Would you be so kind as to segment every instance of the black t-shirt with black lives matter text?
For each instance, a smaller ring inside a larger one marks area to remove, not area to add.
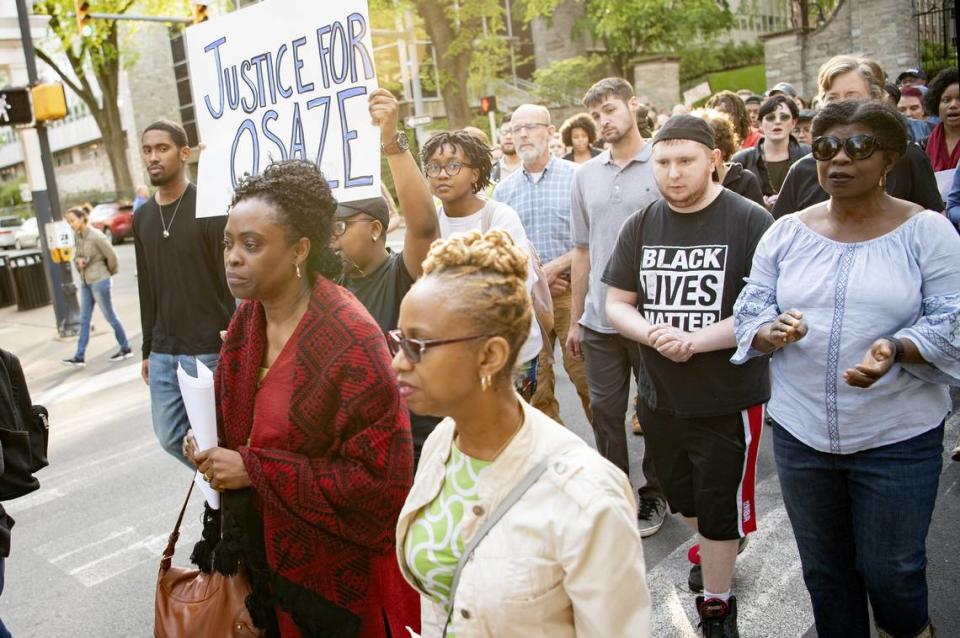
[[[685,331],[694,332],[732,315],[733,306],[750,270],[756,245],[774,219],[761,207],[726,189],[709,205],[694,214],[674,212],[662,198],[629,218],[621,228],[616,247],[601,279],[610,286],[638,294],[638,309],[651,324],[668,323]],[[704,417],[728,414],[768,401],[770,394],[767,357],[755,358],[742,365],[733,365],[729,360],[735,350],[725,350],[696,354],[684,363],[672,362],[652,348],[640,346],[645,372],[639,376],[640,395],[653,411],[685,418]]]

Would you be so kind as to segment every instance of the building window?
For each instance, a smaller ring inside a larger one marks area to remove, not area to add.
[[[73,148],[55,152],[53,155],[54,163],[56,167],[62,167],[71,165],[74,163],[73,152]]]
[[[79,149],[80,153],[80,161],[94,161],[98,159],[99,155],[99,144],[95,143],[83,146]]]

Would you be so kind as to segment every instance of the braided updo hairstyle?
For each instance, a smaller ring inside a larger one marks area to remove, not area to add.
[[[478,334],[503,337],[510,345],[510,358],[501,374],[510,375],[518,354],[528,336],[533,315],[531,300],[526,285],[528,270],[528,254],[517,246],[507,232],[494,229],[483,235],[478,231],[454,235],[447,239],[434,242],[423,265],[423,277],[451,284],[449,298],[465,317],[469,317],[476,327]]]
[[[258,175],[245,175],[236,188],[230,205],[231,209],[243,200],[256,198],[261,199],[275,208],[279,217],[277,221],[286,228],[288,242],[292,244],[302,237],[307,237],[312,244],[305,265],[311,281],[317,274],[333,280],[342,270],[341,261],[330,248],[333,221],[337,203],[322,172],[315,164],[299,160],[285,160],[272,163]]]

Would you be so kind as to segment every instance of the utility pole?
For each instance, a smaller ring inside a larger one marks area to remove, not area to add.
[[[408,9],[404,13],[405,38],[408,46],[407,62],[410,66],[410,76],[411,80],[414,106],[414,116],[424,115],[424,107],[419,72],[419,63],[417,45],[416,28],[412,11]],[[417,142],[419,147],[425,143],[427,137],[425,127],[421,125],[415,128]]]
[[[21,129],[25,163],[32,192],[33,207],[38,221],[39,237],[51,289],[58,331],[61,337],[72,336],[79,332],[80,322],[78,302],[69,262],[61,263],[53,262],[45,231],[46,225],[61,218],[51,150],[45,124],[37,121],[34,131],[30,129]],[[38,83],[38,74],[26,0],[16,0],[19,24],[29,84],[34,85]],[[42,165],[42,174],[35,170],[38,157]]]

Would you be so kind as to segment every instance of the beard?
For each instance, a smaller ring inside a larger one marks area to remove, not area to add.
[[[712,180],[712,178],[708,176],[702,183],[696,184],[689,190],[687,195],[679,198],[670,193],[668,189],[660,193],[663,198],[671,207],[677,209],[687,209],[694,205],[703,198],[707,191]]]
[[[508,146],[502,145],[501,147],[501,151],[503,155],[512,157],[517,155],[516,147],[513,143]]]
[[[613,130],[613,132],[606,135],[601,134],[602,139],[606,142],[614,145],[618,143],[628,134],[629,130],[627,127],[622,130],[618,128]]]
[[[525,148],[521,151],[517,152],[521,159],[525,163],[531,163],[537,161],[543,155],[544,149],[534,145]]]
[[[155,175],[148,173],[149,180],[152,186],[163,186],[167,184],[172,181],[174,176],[162,173]]]

